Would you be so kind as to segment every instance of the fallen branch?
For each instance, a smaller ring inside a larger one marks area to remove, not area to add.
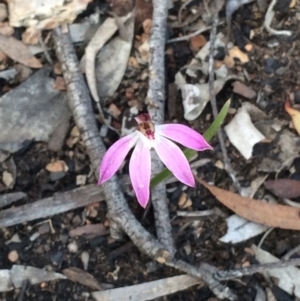
[[[89,185],[74,190],[61,193],[56,193],[51,197],[36,201],[35,202],[7,209],[0,212],[0,227],[7,227],[38,219],[44,218],[72,210],[78,208],[86,206],[86,205],[104,200],[104,195],[103,190],[98,187],[94,185]]]
[[[212,273],[201,267],[197,268],[181,261],[174,261],[170,253],[165,250],[164,246],[142,227],[131,212],[123,195],[116,177],[114,176],[107,182],[102,185],[111,221],[110,227],[114,226],[118,231],[123,230],[140,250],[151,258],[159,262],[173,267],[190,275],[204,280],[209,286],[212,291],[221,299],[236,300],[236,296],[230,291],[228,287],[224,286],[214,279]],[[58,59],[61,64],[69,98],[69,104],[73,112],[76,124],[80,130],[82,139],[86,146],[93,168],[97,171],[99,162],[106,150],[100,138],[93,115],[90,97],[82,75],[79,69],[77,57],[68,33],[63,33],[60,27],[53,31],[53,36]]]
[[[168,12],[168,0],[153,0],[153,22],[150,40],[149,43],[150,48],[149,69],[149,87],[147,96],[148,106],[148,111],[152,119],[155,124],[162,124],[164,121],[165,95],[165,61],[164,57],[166,37],[166,28]],[[165,183],[160,182],[151,192],[151,197],[153,206],[157,236],[159,240],[172,255],[174,255],[175,251],[167,201],[166,188]],[[152,174],[155,175],[161,172],[164,167],[161,161],[155,151],[152,151]]]

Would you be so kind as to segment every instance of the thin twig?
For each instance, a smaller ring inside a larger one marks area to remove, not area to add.
[[[149,233],[142,226],[136,219],[130,210],[120,188],[116,177],[114,177],[103,185],[104,192],[106,199],[111,222],[109,226],[118,225],[118,231],[124,231],[140,251],[148,255],[149,257],[174,268],[204,280],[219,299],[223,299],[236,300],[236,296],[231,290],[214,279],[212,273],[200,266],[199,268],[194,267],[189,264],[182,261],[174,261],[172,255],[166,251],[164,246]],[[78,60],[68,33],[63,33],[59,27],[53,31],[53,35],[57,56],[62,67],[64,78],[66,82],[69,99],[69,104],[72,110],[76,124],[80,130],[82,139],[86,146],[87,152],[90,158],[93,168],[97,170],[100,161],[106,150],[99,136],[95,121],[93,115],[90,97],[82,75],[79,69]]]
[[[264,272],[268,269],[283,268],[285,268],[289,266],[296,266],[300,265],[300,258],[293,258],[295,259],[284,260],[276,262],[261,264],[252,265],[244,268],[225,271],[219,271],[214,274],[216,280],[223,281],[232,279],[248,275],[251,275],[255,273]]]
[[[286,260],[288,259],[296,253],[299,253],[300,251],[300,245],[297,246],[285,254],[282,258],[282,260]]]
[[[168,0],[153,0],[153,22],[150,40],[149,43],[150,48],[149,69],[149,87],[147,96],[148,106],[148,111],[152,119],[155,124],[160,124],[164,122],[165,92],[165,61],[164,57],[166,37],[166,29],[168,13]],[[152,189],[152,204],[153,204],[155,220],[157,236],[159,240],[172,255],[175,254],[174,244],[167,200],[165,183],[161,183]],[[152,172],[154,176],[163,170],[163,165],[157,154],[153,150],[152,155]]]
[[[219,22],[218,13],[217,11],[214,15],[213,20],[212,28],[210,36],[210,43],[209,66],[209,85],[211,104],[213,115],[215,119],[218,115],[218,111],[216,101],[216,97],[214,91],[214,47],[216,39],[217,30],[217,26]],[[234,186],[236,190],[240,193],[241,191],[241,187],[238,180],[235,175],[230,162],[225,144],[225,141],[222,129],[219,127],[217,134],[218,134],[218,138],[223,155],[224,167],[226,171],[231,178]]]
[[[167,43],[171,43],[175,42],[186,41],[212,28],[212,26],[208,26],[204,25],[202,27],[195,31],[189,34],[179,37],[168,40]],[[220,22],[216,25],[221,25],[225,23],[222,21],[223,22]]]

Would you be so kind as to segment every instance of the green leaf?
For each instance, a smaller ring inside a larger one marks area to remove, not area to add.
[[[214,121],[203,135],[207,142],[209,142],[217,132],[218,130],[221,126],[228,112],[230,105],[231,100],[229,99],[224,105],[223,107]],[[161,182],[168,178],[172,173],[166,168],[159,173],[159,174],[152,178],[150,184],[150,188],[152,188],[159,184]],[[198,154],[198,152],[194,150],[189,149],[185,149],[184,152],[185,155],[189,161]]]

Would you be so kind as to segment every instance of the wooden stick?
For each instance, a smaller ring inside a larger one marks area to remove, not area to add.
[[[55,194],[51,197],[47,198],[31,203],[20,206],[7,209],[0,212],[0,227],[7,227],[38,219],[58,214],[72,210],[78,208],[86,206],[86,205],[104,200],[104,195],[103,191],[100,186],[93,185],[89,185],[74,190]]]

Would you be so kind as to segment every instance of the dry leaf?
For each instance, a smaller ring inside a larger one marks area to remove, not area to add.
[[[14,28],[10,26],[9,26],[8,22],[4,22],[2,23],[1,21],[0,26],[0,34],[6,36],[11,36],[14,32]]]
[[[99,224],[94,224],[81,226],[77,228],[70,230],[69,233],[70,237],[82,236],[83,235],[97,234],[97,236],[107,235],[109,234],[109,230],[102,224],[98,223]]]
[[[150,35],[152,27],[152,19],[147,19],[143,21],[143,27],[144,33],[148,34]]]
[[[278,204],[267,203],[253,199],[240,196],[240,195],[221,189],[215,186],[210,185],[204,181],[197,177],[196,176],[197,181],[207,188],[216,198],[218,200],[224,205],[240,216],[248,220],[258,223],[266,225],[270,227],[276,227],[284,229],[300,230],[300,209],[282,205]]]
[[[300,181],[289,179],[278,179],[274,180],[270,180],[264,183],[265,187],[278,197],[283,198],[296,198],[300,196]]]
[[[61,75],[62,73],[62,71],[60,63],[56,62],[58,63],[55,63],[54,68],[54,73],[57,75]]]
[[[64,172],[68,171],[68,167],[65,162],[66,161],[60,160],[53,162],[46,165],[46,170],[50,172],[61,172],[65,171]]]
[[[180,197],[178,203],[178,205],[179,207],[184,209],[192,206],[192,201],[188,195],[184,192],[183,192]]]
[[[33,45],[38,44],[39,40],[41,36],[41,30],[38,29],[34,27],[28,27],[24,33],[22,35],[22,41],[26,44],[28,44]]]
[[[68,0],[70,1],[54,0],[49,1],[41,0],[33,0],[29,1],[19,0],[8,0],[9,21],[11,26],[16,27],[26,27],[33,26],[39,29],[52,29],[62,24],[68,23],[72,23],[77,16],[79,14],[86,9],[87,5],[92,1],[90,0]]]
[[[55,89],[61,91],[66,91],[66,84],[64,78],[60,76],[58,76],[58,78],[57,76],[55,80],[54,87]]]
[[[7,11],[7,7],[4,3],[0,3],[0,22],[3,22],[7,17],[8,12]]]
[[[233,58],[239,59],[242,64],[249,62],[249,58],[247,53],[242,52],[237,46],[235,46],[229,50],[229,55],[232,59]]]
[[[39,60],[34,56],[33,56],[29,50],[22,42],[18,40],[13,37],[8,37],[1,35],[0,36],[0,49],[8,56],[12,59],[26,66],[33,68],[39,68],[43,67],[43,66]]]
[[[92,289],[96,289],[101,290],[102,288],[100,284],[94,276],[78,268],[74,267],[69,267],[71,268],[65,269],[61,272],[70,280],[74,282],[77,282],[81,284],[91,288]]]
[[[118,118],[120,116],[121,112],[121,111],[115,104],[111,103],[108,109],[108,111],[114,118]]]
[[[206,38],[202,35],[198,35],[193,37],[192,37],[190,41],[190,43],[192,50],[197,51],[207,43]]]
[[[290,3],[289,8],[294,8],[297,2],[297,0],[292,0]]]
[[[252,88],[247,86],[241,82],[240,81],[236,81],[232,84],[233,88],[233,92],[238,94],[246,98],[251,99],[255,97],[256,97],[256,93]]]
[[[287,113],[291,116],[293,123],[294,127],[299,135],[300,135],[300,111],[297,110],[291,107],[290,101],[288,98],[285,103],[285,109]]]

